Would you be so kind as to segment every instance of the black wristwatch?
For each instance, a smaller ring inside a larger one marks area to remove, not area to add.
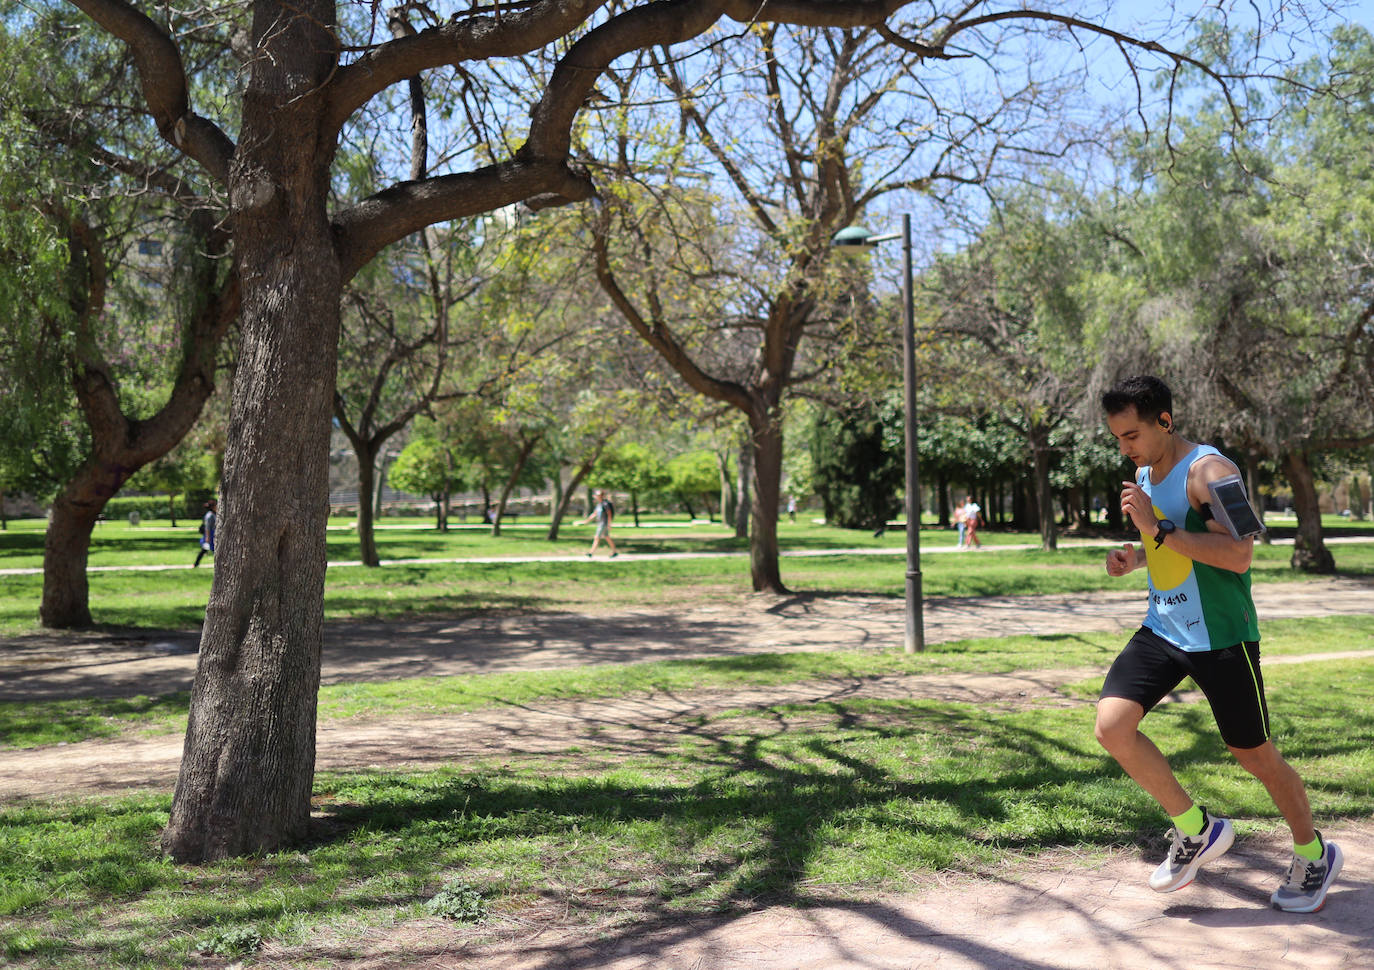
[[[1155,548],[1157,549],[1161,547],[1166,536],[1171,534],[1176,531],[1176,524],[1169,519],[1165,518],[1158,521],[1158,529],[1155,535]]]

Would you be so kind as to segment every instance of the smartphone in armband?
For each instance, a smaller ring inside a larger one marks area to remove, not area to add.
[[[1208,488],[1212,498],[1211,507],[1215,519],[1227,528],[1234,539],[1241,539],[1259,535],[1265,531],[1247,498],[1240,475],[1231,475],[1208,483]]]

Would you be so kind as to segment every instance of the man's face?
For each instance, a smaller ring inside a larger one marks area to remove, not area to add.
[[[1164,457],[1170,437],[1158,421],[1149,421],[1142,419],[1133,405],[1116,414],[1108,416],[1107,421],[1111,433],[1117,440],[1121,453],[1139,467],[1156,464]],[[1171,420],[1167,412],[1160,417]]]

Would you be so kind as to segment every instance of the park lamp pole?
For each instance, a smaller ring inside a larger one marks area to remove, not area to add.
[[[866,255],[869,249],[881,243],[899,238],[903,240],[904,261],[903,379],[904,403],[906,539],[905,618],[905,653],[924,651],[924,637],[919,535],[921,517],[915,383],[913,264],[910,214],[902,214],[902,233],[875,234],[855,225],[841,230],[832,238],[832,245],[840,252]]]

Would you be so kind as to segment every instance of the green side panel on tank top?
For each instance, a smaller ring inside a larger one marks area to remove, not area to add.
[[[1255,642],[1260,639],[1257,618],[1251,594],[1251,572],[1247,570],[1241,574],[1194,561],[1194,573],[1202,603],[1204,619],[1212,649],[1222,649],[1243,642]],[[1187,532],[1208,532],[1207,527],[1195,509],[1189,508],[1184,526]]]

